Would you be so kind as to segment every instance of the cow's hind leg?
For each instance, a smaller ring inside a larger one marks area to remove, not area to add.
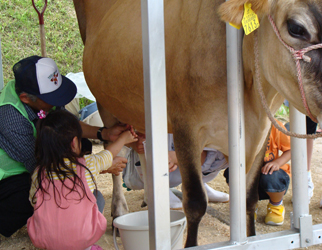
[[[247,230],[247,236],[252,236],[256,234],[255,227],[255,222],[254,218],[255,214],[256,206],[259,199],[258,188],[261,170],[261,166],[262,167],[264,163],[264,159],[266,148],[267,142],[269,138],[270,132],[269,132],[264,144],[262,148],[258,154],[257,155],[249,172],[247,173],[246,178],[246,196],[247,212],[246,216]]]
[[[185,247],[197,246],[198,227],[200,222],[206,211],[207,205],[207,198],[201,175],[201,147],[199,144],[197,135],[185,128],[180,130],[174,131],[174,138],[175,148],[179,164],[182,179],[183,201],[183,206],[187,220],[187,238]]]

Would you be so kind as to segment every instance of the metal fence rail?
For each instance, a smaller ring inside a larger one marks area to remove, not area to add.
[[[230,182],[230,221],[235,221],[230,231],[231,235],[230,241],[195,247],[189,249],[199,250],[204,249],[292,249],[314,245],[322,243],[322,224],[312,226],[312,219],[308,209],[308,196],[306,173],[307,166],[306,157],[306,141],[302,139],[291,138],[292,162],[293,204],[293,221],[291,230],[250,237],[246,237],[246,212],[245,167],[245,150],[243,95],[243,90],[242,86],[243,80],[241,50],[242,36],[241,32],[227,25],[227,63],[229,126],[229,140],[230,168],[234,169],[230,173],[230,180],[238,180]],[[146,111],[146,127],[148,132],[147,141],[147,160],[152,166],[151,173],[152,177],[152,187],[158,185],[159,189],[167,190],[167,183],[161,176],[166,170],[166,163],[161,165],[162,160],[166,159],[166,141],[164,141],[166,129],[161,130],[160,122],[166,128],[165,60],[164,46],[163,7],[163,0],[142,0],[142,16],[144,63],[145,97],[147,101],[145,105]],[[170,235],[163,232],[170,231],[168,224],[160,222],[160,218],[165,221],[169,214],[164,214],[164,210],[168,210],[169,204],[165,202],[168,198],[168,192],[164,192],[160,200],[155,199],[160,193],[153,189],[148,198],[154,202],[149,207],[150,249],[162,249],[169,250]],[[298,133],[305,133],[305,116],[290,106],[290,122],[292,131]],[[153,94],[157,91],[157,100]],[[154,112],[158,112],[158,117],[154,116]],[[158,147],[158,155],[154,154]],[[157,88],[156,82],[161,85]],[[153,130],[153,126],[159,127]],[[155,161],[157,156],[159,160]]]

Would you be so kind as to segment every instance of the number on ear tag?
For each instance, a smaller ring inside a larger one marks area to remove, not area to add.
[[[251,3],[245,3],[244,6],[244,15],[242,21],[242,25],[244,29],[246,35],[250,34],[251,33],[259,27],[260,25],[259,23],[257,14],[251,9]]]

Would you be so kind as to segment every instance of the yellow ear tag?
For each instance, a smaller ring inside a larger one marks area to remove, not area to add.
[[[244,29],[246,35],[250,34],[251,33],[259,27],[260,25],[259,23],[257,14],[251,9],[251,3],[245,3],[244,6],[244,15],[242,21],[242,25]]]

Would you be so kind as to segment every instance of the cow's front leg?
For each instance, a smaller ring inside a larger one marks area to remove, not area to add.
[[[201,172],[200,165],[192,165],[184,166],[185,170],[183,171],[180,170],[182,177],[183,201],[183,206],[187,220],[187,237],[185,247],[190,247],[198,245],[198,230],[199,224],[206,211],[207,207],[207,198],[203,183],[200,174]],[[186,170],[186,168],[190,169],[189,174]]]
[[[246,201],[247,207],[246,216],[247,232],[247,236],[253,236],[256,234],[255,225],[255,215],[256,207],[258,200],[258,184],[259,178],[255,178],[253,183],[253,187],[252,185],[249,190],[246,190],[247,194]]]
[[[207,197],[202,180],[201,167],[201,148],[204,148],[199,145],[197,140],[198,136],[188,129],[180,129],[175,131],[174,135],[174,139],[176,154],[178,159],[179,167],[182,179],[183,206],[187,221],[187,237],[185,247],[197,246],[198,242],[198,230],[199,224],[207,209]]]

